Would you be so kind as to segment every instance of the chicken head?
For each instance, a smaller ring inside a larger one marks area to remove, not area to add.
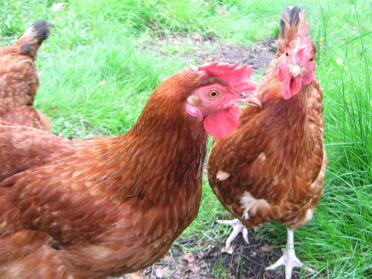
[[[216,138],[221,138],[226,136],[234,129],[238,126],[239,120],[239,106],[242,102],[249,103],[253,105],[260,105],[260,101],[254,93],[255,85],[250,79],[253,69],[247,65],[231,64],[227,64],[214,62],[197,67],[193,67],[192,70],[199,72],[209,80],[208,84],[197,88],[187,99],[185,109],[188,114],[203,122],[206,132]]]
[[[282,55],[283,57],[279,65],[278,76],[279,79],[282,83],[283,89],[282,94],[284,99],[289,99],[300,92],[302,87],[310,84],[315,78],[315,48],[311,42],[311,38],[308,34],[308,29],[304,18],[304,14],[302,11],[299,15],[299,26],[297,36],[297,38],[291,42]]]

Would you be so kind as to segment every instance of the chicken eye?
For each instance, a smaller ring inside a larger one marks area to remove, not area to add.
[[[309,61],[313,61],[313,58],[310,58]]]
[[[216,90],[212,90],[208,92],[208,97],[214,99],[212,98],[217,98],[220,94],[220,92]]]
[[[285,55],[288,56],[289,56],[288,52],[286,52]]]

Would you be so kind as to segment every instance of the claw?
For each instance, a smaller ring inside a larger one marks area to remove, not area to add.
[[[223,224],[231,226],[233,229],[226,241],[225,246],[225,247],[221,249],[222,252],[226,252],[227,253],[232,254],[234,250],[231,244],[239,234],[240,233],[242,233],[244,241],[248,244],[249,243],[248,238],[248,232],[247,228],[243,225],[241,223],[238,219],[233,219],[235,220],[217,220],[218,225],[219,224]]]
[[[249,244],[248,235],[248,229],[245,227],[244,226],[242,233],[243,238],[246,243]]]
[[[284,265],[285,267],[285,278],[287,279],[291,279],[292,272],[293,268],[297,267],[299,268],[303,266],[303,263],[296,257],[294,249],[289,249],[285,248],[287,249],[283,249],[283,254],[276,262],[265,269],[266,270],[274,270],[278,268],[279,266]]]
[[[292,229],[288,229],[288,231],[287,248],[283,249],[283,254],[276,262],[265,269],[266,270],[274,270],[278,268],[279,266],[284,265],[285,267],[285,279],[291,279],[292,273],[293,268],[295,267],[299,267],[299,268],[303,266],[303,264],[297,257],[295,253],[293,237],[293,231]]]

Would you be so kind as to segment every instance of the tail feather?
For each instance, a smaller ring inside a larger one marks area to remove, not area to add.
[[[283,11],[280,22],[280,30],[278,42],[278,54],[280,54],[284,52],[286,47],[290,44],[290,42],[296,39],[300,20],[300,16],[301,10],[299,7],[295,6],[289,6]]]
[[[44,40],[48,38],[50,25],[48,22],[44,21],[38,21],[25,31],[21,38],[17,41],[17,45],[18,45],[22,54],[28,55],[32,57],[35,57],[38,49]]]

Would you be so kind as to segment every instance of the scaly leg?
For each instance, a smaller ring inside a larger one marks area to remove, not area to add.
[[[289,229],[288,227],[287,232],[287,245],[285,249],[283,249],[283,253],[282,257],[278,259],[275,263],[266,268],[266,270],[273,270],[282,265],[286,266],[285,267],[285,278],[287,279],[291,279],[292,273],[292,269],[295,267],[302,267],[303,263],[296,257],[294,246],[294,229]]]
[[[242,233],[244,241],[249,244],[248,237],[248,231],[246,227],[237,219],[232,219],[234,220],[217,220],[218,225],[219,224],[225,224],[231,226],[233,229],[226,241],[225,248],[222,249],[222,252],[225,252],[231,254],[233,253],[233,249],[231,246],[232,241],[240,234],[238,233]]]

